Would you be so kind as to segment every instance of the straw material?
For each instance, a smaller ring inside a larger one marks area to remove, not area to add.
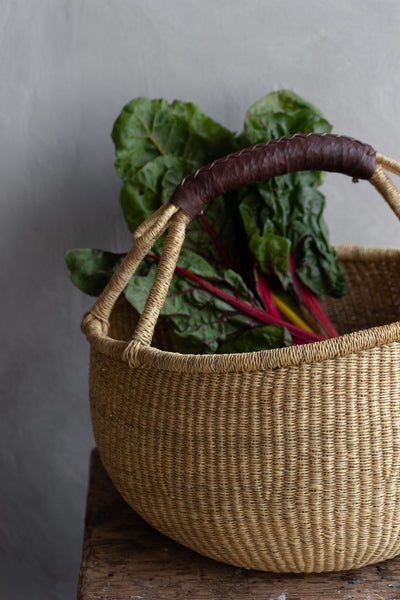
[[[348,247],[337,249],[347,275],[348,293],[341,299],[323,298],[325,308],[341,334],[340,338],[288,348],[242,354],[201,356],[179,354],[169,345],[161,319],[150,347],[146,331],[153,331],[187,222],[187,218],[180,209],[171,216],[171,225],[164,251],[164,269],[139,320],[125,300],[120,300],[114,308],[97,310],[107,304],[101,296],[81,325],[91,343],[90,398],[94,432],[101,458],[114,484],[128,503],[154,527],[179,542],[211,558],[242,567],[277,572],[317,572],[355,568],[395,556],[400,548],[400,250]],[[372,182],[398,212],[398,198],[378,168]]]

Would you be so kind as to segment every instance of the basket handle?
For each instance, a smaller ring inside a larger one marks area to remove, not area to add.
[[[328,134],[298,134],[258,145],[217,160],[188,177],[176,188],[169,202],[163,205],[139,226],[133,235],[133,246],[89,312],[82,321],[82,329],[90,341],[101,338],[101,343],[106,345],[111,341],[107,336],[109,325],[109,317],[115,303],[139,264],[163,232],[169,227],[161,258],[157,268],[155,279],[132,337],[125,347],[122,358],[131,366],[138,366],[138,354],[141,347],[150,345],[158,317],[166,297],[184,239],[187,224],[202,210],[207,201],[236,187],[278,175],[301,170],[325,170],[345,173],[357,179],[368,179],[381,194],[400,220],[400,193],[383,170],[382,166],[395,173],[400,174],[400,163],[376,153],[370,146],[347,137]]]
[[[321,170],[346,174],[358,179],[370,179],[376,169],[376,154],[371,146],[348,137],[331,134],[311,134],[297,134],[258,144],[216,160],[212,163],[199,169],[193,174],[183,180],[173,193],[170,202],[184,210],[191,219],[203,211],[205,204],[213,198],[241,186],[291,172]]]

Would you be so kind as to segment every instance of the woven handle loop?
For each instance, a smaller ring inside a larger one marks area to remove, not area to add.
[[[103,337],[105,345],[109,340],[107,336],[110,314],[117,300],[140,263],[164,231],[169,227],[163,251],[152,287],[131,340],[126,345],[122,358],[131,366],[138,366],[138,350],[144,345],[150,345],[158,318],[166,297],[184,239],[186,227],[200,207],[200,194],[204,192],[201,202],[201,211],[206,201],[213,197],[239,185],[263,179],[265,174],[269,177],[297,170],[320,169],[345,173],[354,177],[368,179],[385,199],[400,220],[400,193],[381,167],[400,175],[400,163],[376,153],[370,146],[343,136],[309,134],[291,136],[256,146],[218,160],[188,177],[177,187],[170,201],[162,206],[139,226],[133,235],[133,246],[89,312],[82,321],[82,329],[89,339]],[[307,157],[302,163],[298,154],[300,148],[307,148]],[[220,184],[216,179],[219,173],[222,177]],[[323,149],[322,154],[318,155],[318,149]],[[331,158],[334,164],[328,163]],[[272,160],[272,166],[267,163]]]

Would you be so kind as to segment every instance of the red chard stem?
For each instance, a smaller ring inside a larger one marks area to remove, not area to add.
[[[299,327],[272,316],[257,308],[252,306],[230,294],[226,293],[207,281],[181,267],[176,266],[175,270],[179,273],[197,283],[203,288],[218,297],[222,299],[242,312],[264,323],[286,327],[293,337],[305,343],[311,343],[325,339],[314,333],[308,332]],[[160,257],[154,255],[148,254],[149,257],[158,261],[160,260]]]
[[[234,269],[231,262],[220,241],[217,235],[211,226],[205,215],[201,213],[200,217],[207,231],[211,238],[221,257],[227,269]]]
[[[262,273],[260,268],[256,266],[255,270],[255,274],[256,290],[259,297],[266,311],[272,316],[279,319],[280,318],[280,314],[272,298]]]
[[[316,295],[303,283],[295,271],[295,263],[293,257],[289,256],[289,266],[293,280],[293,288],[300,302],[311,315],[323,331],[329,337],[338,337],[339,334],[318,300]]]

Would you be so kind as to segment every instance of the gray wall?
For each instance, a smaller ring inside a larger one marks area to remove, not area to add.
[[[1,359],[2,413],[0,422],[1,456],[1,599],[27,598],[65,599],[74,597],[80,560],[89,454],[93,444],[87,398],[88,345],[79,330],[80,317],[92,302],[71,285],[63,256],[66,248],[88,246],[126,250],[130,239],[121,216],[118,200],[120,183],[113,166],[114,154],[109,132],[123,104],[137,96],[177,98],[198,103],[205,112],[233,130],[240,130],[246,108],[266,92],[289,87],[318,106],[338,131],[367,141],[381,152],[400,159],[399,1],[325,0],[205,0],[198,2],[179,0],[2,0],[0,14],[0,141],[1,200],[0,239],[2,323]],[[346,177],[329,175],[324,189],[328,197],[327,217],[333,241],[388,246],[398,246],[400,228],[395,218],[366,182],[355,186]]]

